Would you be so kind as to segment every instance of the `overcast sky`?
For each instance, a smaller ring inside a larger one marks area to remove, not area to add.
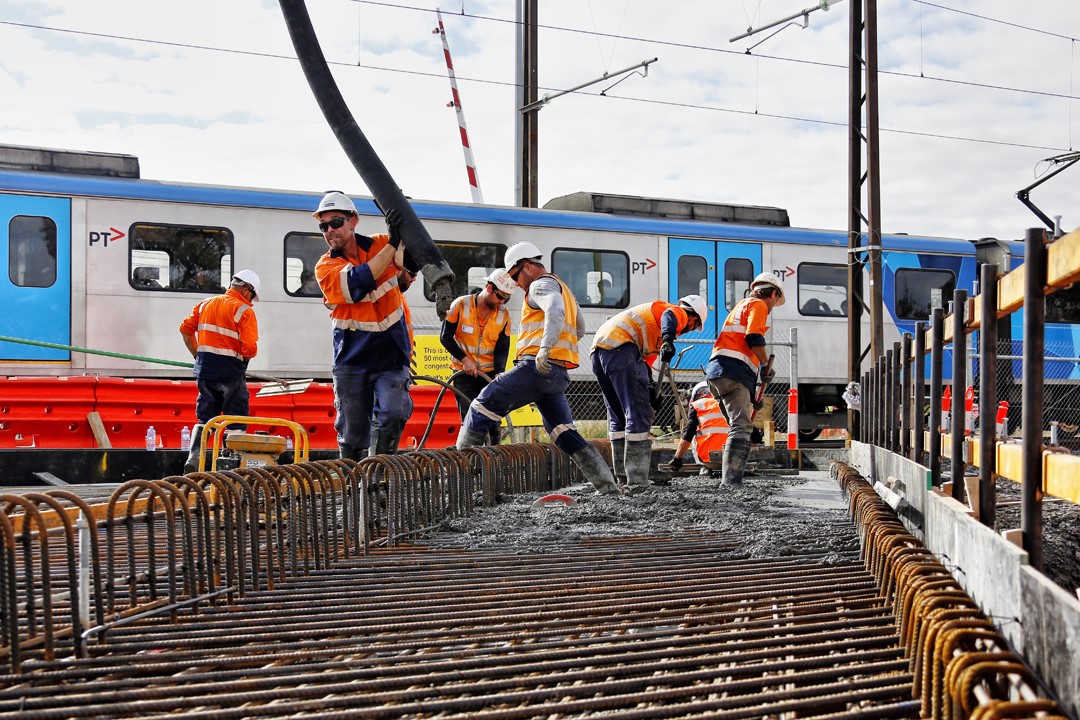
[[[546,0],[539,5],[540,93],[555,93],[656,56],[646,79],[635,74],[600,95],[615,79],[554,100],[539,112],[539,202],[580,190],[784,207],[796,226],[844,230],[847,224],[848,1],[810,14],[809,27],[792,26],[733,43],[728,38],[811,7],[812,0]],[[299,66],[277,3],[269,0],[0,0],[0,143],[138,155],[145,179],[369,194],[322,117]],[[1040,161],[1076,149],[1080,139],[1080,2],[1073,0],[888,1],[879,3],[882,224],[885,231],[961,237],[1017,238],[1040,222],[1014,196],[1055,166]],[[360,126],[404,192],[415,199],[471,202],[461,144],[432,3],[308,0],[309,10],[335,77]],[[514,1],[463,1],[446,3],[442,8],[485,202],[514,205]],[[1080,164],[1032,191],[1032,200],[1069,230],[1080,224]]]

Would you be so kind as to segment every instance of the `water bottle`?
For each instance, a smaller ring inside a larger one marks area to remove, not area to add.
[[[293,444],[292,437],[288,436],[286,436],[286,450],[293,450],[294,448]]]
[[[181,432],[180,449],[183,451],[189,451],[191,444],[191,432],[188,426],[184,426]]]
[[[146,441],[146,451],[156,451],[157,447],[157,440],[155,428],[153,426],[149,426],[147,430],[145,439]]]

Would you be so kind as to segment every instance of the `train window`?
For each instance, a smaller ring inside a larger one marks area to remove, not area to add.
[[[503,268],[503,259],[506,247],[499,244],[457,243],[447,243],[437,242],[436,245],[450,268],[454,272],[453,293],[455,297],[465,295],[484,287],[486,278],[493,270]],[[425,280],[423,287],[424,296],[429,301],[435,301],[434,291]]]
[[[708,301],[708,274],[709,268],[708,263],[704,257],[689,255],[683,255],[678,258],[677,265],[677,296],[682,297],[693,294],[699,295]]]
[[[955,276],[950,270],[903,268],[895,272],[895,311],[898,318],[913,320],[927,320],[934,308],[946,308],[953,295],[956,284]]]
[[[1075,324],[1080,323],[1080,282],[1046,296],[1045,322],[1050,323]]]
[[[551,271],[566,283],[582,307],[624,308],[629,305],[629,255],[620,252],[593,250],[562,250],[553,251]]]
[[[847,266],[807,263],[798,265],[797,276],[797,300],[800,313],[805,316],[848,316],[847,287]]]
[[[327,245],[322,235],[314,233],[288,233],[285,238],[284,246],[285,252],[285,267],[284,280],[286,293],[291,296],[304,297],[321,297],[322,293],[314,274],[314,269],[317,262],[327,249]]]
[[[13,285],[24,287],[49,287],[55,284],[57,276],[57,226],[51,218],[36,216],[15,216],[9,221],[8,269],[9,279]]]
[[[743,258],[729,258],[725,263],[724,276],[725,298],[726,308],[730,311],[739,301],[745,297],[749,289],[753,276],[753,265],[750,260]]]
[[[130,285],[139,290],[168,290],[207,293],[222,293],[233,272],[232,265],[233,235],[229,229],[137,223],[129,229]]]

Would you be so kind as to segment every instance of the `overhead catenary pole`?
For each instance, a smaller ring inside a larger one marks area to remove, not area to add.
[[[871,354],[876,357],[884,348],[882,306],[882,292],[880,192],[880,167],[877,38],[877,0],[865,0],[864,15],[865,31],[866,114],[867,118],[866,139],[867,179],[867,257],[870,267],[870,290]]]
[[[849,32],[849,77],[848,218],[848,381],[857,381],[862,375],[862,361],[865,354],[862,347],[863,287],[863,274],[865,259],[861,251],[862,241],[862,125],[862,6],[859,0],[850,3]],[[855,412],[848,410],[848,437],[860,437],[857,425],[859,418]]]
[[[520,96],[521,103],[517,106],[515,114],[521,121],[517,125],[519,129],[518,180],[518,206],[538,208],[538,108],[522,113],[521,108],[534,105],[538,95],[538,0],[520,0],[519,22],[517,27],[520,43],[521,73],[518,80],[521,89]]]
[[[467,176],[473,201],[477,204],[483,204],[483,198],[479,183],[477,168],[467,130],[466,123],[447,38],[441,14],[441,10],[437,9],[438,27],[432,32],[439,35],[441,40],[452,92],[452,98],[449,104],[456,112],[466,165]]]

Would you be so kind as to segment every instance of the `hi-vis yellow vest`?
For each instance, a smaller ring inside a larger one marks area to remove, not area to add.
[[[472,358],[482,372],[488,373],[494,370],[494,350],[499,339],[504,333],[509,334],[507,329],[510,322],[509,312],[501,305],[489,317],[486,324],[482,325],[477,306],[478,294],[471,294],[454,300],[446,316],[447,321],[456,323],[455,340],[468,357]],[[454,370],[461,370],[464,366],[456,358],[452,358],[451,365]]]
[[[550,359],[569,369],[578,368],[578,335],[576,321],[578,314],[578,305],[574,296],[567,286],[556,275],[547,274],[540,276],[554,278],[560,285],[565,315],[565,321],[561,329],[555,346],[551,348]],[[544,328],[545,313],[540,309],[531,307],[527,297],[522,306],[521,319],[517,344],[517,360],[528,355],[535,356],[539,350]]]

